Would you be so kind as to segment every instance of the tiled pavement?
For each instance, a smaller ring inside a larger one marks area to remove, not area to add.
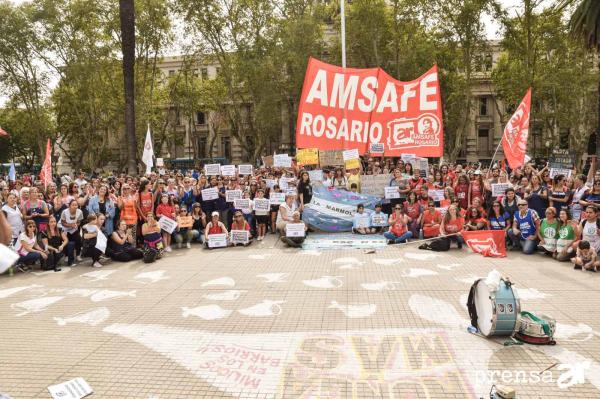
[[[420,251],[413,246],[395,246],[370,255],[358,250],[316,252],[284,248],[272,235],[265,242],[242,248],[209,251],[199,248],[177,250],[155,263],[110,264],[99,270],[83,265],[58,273],[0,276],[0,391],[15,398],[48,398],[47,386],[81,376],[94,388],[94,398],[467,398],[489,397],[490,376],[516,388],[519,398],[600,398],[600,274],[584,273],[542,257],[510,253],[507,259],[490,259],[456,249],[443,254]],[[486,339],[466,333],[468,315],[464,303],[473,277],[485,275],[495,267],[510,278],[520,290],[522,309],[551,314],[561,325],[557,346],[503,346],[504,339]],[[573,380],[560,364],[585,367],[584,381]],[[581,382],[561,389],[558,384]],[[222,284],[203,285],[212,280]]]

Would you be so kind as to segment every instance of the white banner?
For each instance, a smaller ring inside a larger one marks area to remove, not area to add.
[[[221,234],[209,234],[208,237],[208,244],[209,248],[227,247],[227,235],[223,233]]]
[[[221,171],[221,165],[219,164],[208,164],[206,165],[205,166],[205,172],[207,176],[213,176],[220,175]]]
[[[226,190],[226,202],[231,203],[232,203],[237,199],[241,199],[242,197],[242,191],[240,190]]]
[[[95,247],[103,253],[105,253],[107,245],[107,238],[100,229],[97,229],[96,233],[97,231],[96,243]]]
[[[241,198],[239,199],[235,199],[234,202],[234,208],[237,209],[249,210],[250,208],[250,199],[245,199]]]
[[[246,244],[249,242],[249,232],[245,230],[232,230],[230,233],[230,239],[233,244],[239,244],[237,243]]]
[[[305,235],[305,225],[302,223],[288,223],[286,226],[286,236],[289,237],[304,237]]]
[[[360,228],[366,228],[370,227],[371,221],[371,219],[369,215],[365,213],[361,215],[356,214],[354,218],[354,221],[356,225],[355,227]]]
[[[163,215],[159,220],[158,223],[162,230],[166,231],[167,233],[172,234],[174,230],[175,230],[177,226],[177,222]]]
[[[236,172],[236,170],[235,165],[224,165],[220,167],[221,175],[230,177],[235,176]]]
[[[311,182],[323,181],[323,171],[321,170],[310,170],[312,171],[308,171],[309,177]]]
[[[210,188],[201,190],[202,198],[203,201],[214,200],[218,199],[219,195],[219,193],[218,188],[214,187]]]
[[[343,159],[345,162],[349,160],[358,159],[359,159],[359,153],[358,149],[351,149],[349,150],[344,150],[342,154],[343,155]]]
[[[269,199],[264,198],[262,199],[258,198],[254,200],[254,208],[255,212],[269,212],[270,208],[270,203]]]
[[[398,186],[387,186],[384,188],[385,194],[385,198],[388,199],[396,199],[400,198],[400,194],[398,190]]]
[[[279,205],[285,202],[285,193],[281,193],[274,192],[270,193],[270,204],[273,205]]]
[[[3,244],[0,244],[0,274],[4,273],[9,268],[19,259],[19,255],[8,247]]]
[[[279,187],[280,187],[282,191],[284,191],[288,189],[290,184],[295,182],[295,178],[291,177],[284,177],[282,176],[279,180]]]
[[[292,163],[292,158],[290,158],[288,154],[278,154],[274,155],[274,167],[291,167]]]
[[[434,190],[428,190],[428,194],[431,199],[435,201],[440,201],[444,200],[444,190],[442,189],[436,189]]]
[[[305,208],[313,209],[318,212],[326,214],[334,217],[352,221],[353,217],[356,212],[356,206],[352,205],[348,205],[341,203],[334,202],[313,196],[311,202],[305,205]]]
[[[251,165],[239,165],[238,168],[238,174],[241,175],[250,175],[252,174],[253,166]]]
[[[563,175],[567,178],[570,178],[573,171],[570,169],[550,168],[549,175],[552,178],[559,175]]]
[[[504,196],[505,194],[506,189],[507,189],[512,186],[510,183],[499,183],[495,184],[491,184],[492,192],[492,197],[497,198],[497,197]]]
[[[273,179],[266,179],[266,184],[269,189],[272,189],[277,183],[278,185],[277,180]]]

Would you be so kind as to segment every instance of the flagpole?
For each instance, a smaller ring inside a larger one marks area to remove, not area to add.
[[[502,138],[500,138],[498,145],[495,151],[489,166],[488,171],[493,167],[493,163],[495,158],[502,143]]]
[[[340,0],[341,25],[341,40],[342,62],[342,67],[346,69],[346,48],[345,19],[345,0]]]

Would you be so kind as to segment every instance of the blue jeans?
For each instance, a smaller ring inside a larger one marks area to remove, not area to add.
[[[396,243],[406,242],[408,239],[412,237],[412,232],[408,231],[400,236],[396,236],[393,232],[388,231],[384,233],[384,237],[387,239]]]
[[[22,256],[21,255],[18,261],[18,263],[24,264],[27,265],[31,265],[37,262],[38,261],[40,261],[40,263],[43,263],[43,260],[40,254],[36,252],[30,252],[26,255]]]
[[[455,242],[459,245],[461,245],[465,244],[464,237],[463,239],[462,235],[456,235],[447,237],[450,241],[451,242]]]
[[[523,239],[521,235],[516,236],[512,230],[508,230],[508,235],[514,246],[522,249],[523,254],[529,255],[535,253],[537,249],[538,240],[531,240]]]

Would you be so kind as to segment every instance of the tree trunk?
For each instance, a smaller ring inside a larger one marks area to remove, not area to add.
[[[600,83],[598,83],[597,113],[598,123],[597,129],[596,132],[596,154],[598,154],[600,149]],[[598,68],[600,71],[600,61],[598,64]]]
[[[124,83],[125,113],[125,133],[127,146],[128,168],[129,175],[137,175],[137,144],[135,126],[134,86],[135,76],[135,17],[134,0],[119,0],[120,10],[120,16],[123,62],[122,60]]]

